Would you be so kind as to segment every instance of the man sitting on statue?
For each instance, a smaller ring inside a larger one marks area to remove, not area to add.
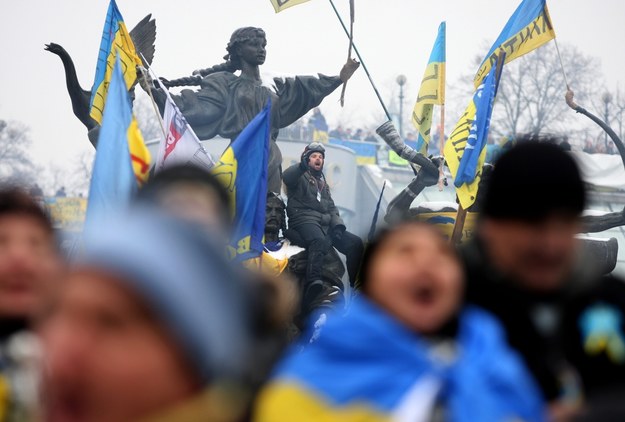
[[[287,188],[288,201],[287,210],[290,229],[302,238],[296,241],[308,249],[308,258],[306,270],[306,282],[304,288],[304,308],[323,291],[322,270],[324,258],[333,246],[346,256],[346,264],[351,286],[354,286],[359,265],[363,250],[363,244],[359,237],[347,231],[331,196],[329,187],[323,172],[325,157],[325,148],[320,143],[314,142],[307,146],[302,154],[300,163],[293,165],[284,172],[283,180]]]

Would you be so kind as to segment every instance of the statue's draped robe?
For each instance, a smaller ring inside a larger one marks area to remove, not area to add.
[[[262,109],[270,97],[272,102],[271,119],[271,139],[268,172],[268,191],[281,192],[281,169],[282,155],[275,142],[280,128],[289,126],[319,104],[323,99],[341,85],[340,77],[316,76],[298,76],[291,78],[273,78],[274,86],[270,88],[255,80],[237,76],[228,72],[217,72],[204,77],[199,91],[183,90],[180,96],[174,96],[176,102],[200,139],[211,139],[217,135],[233,141],[244,128]]]

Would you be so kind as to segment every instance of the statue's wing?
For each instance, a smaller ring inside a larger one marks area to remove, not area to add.
[[[154,57],[155,50],[156,30],[156,26],[155,19],[151,19],[151,14],[147,14],[130,32],[130,35],[133,41],[136,50],[140,58],[142,54],[145,58],[144,62],[144,66],[150,65]]]

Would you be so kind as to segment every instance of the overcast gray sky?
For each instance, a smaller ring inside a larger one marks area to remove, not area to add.
[[[74,117],[66,90],[61,62],[57,57],[43,50],[44,44],[52,41],[63,45],[72,56],[83,88],[91,88],[108,0],[3,0],[1,8],[3,20],[0,30],[2,57],[0,69],[0,119],[20,121],[30,127],[34,144],[33,155],[43,166],[50,161],[60,163],[79,151],[90,149],[84,126]],[[338,73],[347,53],[347,41],[327,0],[314,0],[276,15],[268,0],[116,0],[128,27],[132,28],[143,16],[151,12],[157,21],[157,38],[154,68],[161,76],[172,78],[189,75],[194,69],[220,63],[232,30],[242,26],[260,26],[268,33],[268,56],[263,70],[287,74]],[[392,93],[395,78],[399,73],[407,75],[406,107],[412,107],[440,21],[447,20],[447,86],[456,83],[461,75],[473,72],[473,57],[485,54],[482,41],[495,39],[520,2],[516,0],[356,0],[355,41],[387,102]],[[598,57],[608,87],[625,86],[625,51],[621,44],[625,39],[625,0],[549,0],[548,5],[559,42],[574,44],[584,53]],[[344,110],[338,106],[339,90],[325,100],[321,107],[331,125],[344,121],[356,126],[373,124],[381,110],[363,72],[359,70],[349,83]],[[450,110],[463,109],[469,98],[455,98],[451,89],[446,99]],[[343,14],[348,17],[348,0],[334,0]],[[449,112],[446,119],[452,123],[458,116]]]

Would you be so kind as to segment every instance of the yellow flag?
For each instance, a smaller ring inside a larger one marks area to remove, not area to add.
[[[439,26],[438,35],[429,59],[412,115],[412,121],[419,134],[417,143],[419,152],[426,154],[430,139],[430,133],[432,121],[433,105],[443,105],[445,101],[445,68],[446,54],[445,41],[446,25],[443,21]]]
[[[274,8],[276,13],[278,13],[290,7],[307,2],[308,0],[270,0]]]
[[[133,115],[131,123],[128,128],[127,133],[129,150],[133,169],[137,182],[140,188],[148,179],[151,159],[149,151],[146,146],[136,120]]]
[[[471,128],[476,119],[476,114],[477,110],[474,102],[472,99],[459,120],[454,130],[445,144],[444,149],[444,156],[448,167],[453,175],[457,174],[462,156],[467,143]],[[486,149],[485,147],[479,157],[477,168],[477,174],[475,180],[469,184],[465,183],[455,189],[460,203],[464,209],[467,209],[474,203],[477,196],[478,187],[486,154]]]
[[[137,79],[136,66],[143,64],[137,54],[132,40],[114,0],[110,1],[102,37],[90,103],[90,114],[92,118],[101,124],[106,99],[113,69],[117,55],[120,59],[123,75],[127,90],[131,88]]]

